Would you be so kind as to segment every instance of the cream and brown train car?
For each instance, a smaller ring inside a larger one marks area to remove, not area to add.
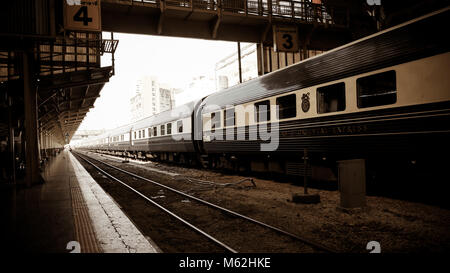
[[[442,155],[448,156],[450,135],[450,43],[441,28],[448,25],[449,12],[447,8],[383,31],[250,81],[206,97],[195,111],[201,122],[197,127],[202,133],[198,148],[210,166],[221,168],[247,168],[255,171],[303,175],[303,155],[307,151],[311,169],[306,169],[315,178],[321,180],[336,180],[336,160],[362,158],[380,167],[412,163],[435,160]],[[195,137],[200,140],[200,133]]]

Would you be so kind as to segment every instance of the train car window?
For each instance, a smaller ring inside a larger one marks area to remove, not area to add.
[[[172,125],[172,123],[168,123],[167,126],[167,135],[171,135],[172,133],[172,129],[171,131],[172,127],[171,129]]]
[[[234,126],[235,124],[236,116],[235,109],[233,108],[229,108],[224,110],[224,126]]]
[[[389,71],[368,76],[357,79],[357,102],[358,108],[363,108],[384,105],[392,104],[396,103],[397,99],[396,82],[396,74],[394,70]]]
[[[334,84],[327,86],[317,88],[317,93],[318,113],[325,113],[341,111],[345,110],[346,106],[345,101],[345,83],[341,82],[341,83]]]
[[[214,124],[213,120],[215,117],[216,113],[211,113],[211,119],[210,117],[211,123],[211,132],[215,132],[215,122]]]
[[[148,128],[148,137],[151,137],[152,136],[151,132],[152,134],[151,128]]]
[[[153,136],[155,136],[156,138],[157,134],[157,127],[153,127]]]
[[[220,127],[221,125],[221,123],[220,112],[213,112],[215,113],[211,113],[211,132],[215,132],[215,129]]]
[[[255,121],[257,122],[261,122],[270,120],[270,102],[269,100],[265,100],[254,104],[255,108]]]
[[[161,136],[165,135],[165,125],[161,125]]]
[[[284,119],[289,118],[296,117],[297,112],[296,109],[297,104],[296,103],[296,94],[285,95],[287,96],[278,97],[276,100],[276,105],[278,106],[277,119]]]
[[[177,128],[178,133],[182,133],[183,131],[183,123],[180,119],[180,121],[177,121],[177,127],[178,129]]]

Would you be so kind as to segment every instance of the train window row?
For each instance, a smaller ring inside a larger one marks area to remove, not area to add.
[[[356,82],[357,90],[357,108],[364,108],[392,104],[396,103],[397,98],[396,77],[395,70],[388,71],[358,78]],[[316,92],[317,100],[317,113],[319,114],[343,111],[346,109],[346,87],[344,82],[337,83],[317,88]],[[276,98],[276,103],[278,110],[276,118],[280,120],[285,119],[292,118],[297,116],[297,94],[290,94],[282,96]],[[265,100],[254,103],[254,122],[263,122],[271,120],[270,100]],[[236,118],[235,107],[231,108],[225,108],[224,113],[223,122],[224,126],[234,126],[236,123]],[[211,132],[215,132],[216,129],[221,127],[221,111],[211,112]],[[245,124],[248,124],[247,119]]]
[[[113,142],[124,141],[125,137],[125,135],[121,135],[117,136],[109,137],[109,142]],[[102,140],[102,142],[106,142],[104,141]]]
[[[160,128],[159,136],[170,135],[172,134],[172,123],[166,123],[168,124],[163,124],[159,126]],[[147,128],[147,136],[150,137],[154,137],[158,136],[158,126],[153,127]],[[134,136],[133,140],[134,139],[146,138],[146,136],[145,129],[137,131],[133,132]],[[183,122],[184,121],[180,120],[176,123],[177,132],[179,133],[183,133]]]
[[[397,102],[396,74],[395,70],[383,72],[359,78],[356,80],[357,94],[357,108],[363,108],[393,104]],[[319,114],[333,112],[344,111],[346,107],[345,88],[345,83],[343,82],[334,84],[318,88],[317,89],[317,99],[318,107],[317,109]]]

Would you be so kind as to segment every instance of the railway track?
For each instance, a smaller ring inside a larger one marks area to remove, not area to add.
[[[209,225],[200,229],[199,225],[204,225],[201,220],[195,219],[188,220],[181,216],[188,206],[194,206],[191,211],[199,211],[198,215],[208,214],[214,214],[214,222],[227,222],[229,226],[237,228],[236,235],[232,237],[238,239],[242,236],[244,241],[246,238],[246,233],[241,231],[243,227],[256,226],[251,228],[253,238],[259,238],[263,240],[268,236],[276,236],[281,239],[277,243],[279,248],[285,245],[289,245],[287,249],[292,249],[292,245],[308,252],[336,252],[335,250],[321,244],[291,233],[276,227],[223,207],[183,192],[176,189],[131,172],[78,152],[72,152],[77,156],[104,175],[110,179],[119,183],[140,197],[148,203],[174,218],[189,228],[227,252],[237,253],[242,251],[247,252],[245,247],[239,242],[236,248],[229,245],[237,242],[225,243],[224,239],[220,239],[220,233],[215,236],[210,234],[214,232]],[[146,182],[146,189],[141,191],[131,185],[135,180]],[[160,202],[153,201],[159,196],[153,197],[149,197],[156,192],[160,193],[164,192],[164,201]],[[149,185],[153,186],[151,190],[148,189]],[[183,204],[181,207],[173,204]],[[260,235],[254,234],[256,230]],[[234,232],[227,229],[226,232]],[[210,229],[209,233],[206,229]]]

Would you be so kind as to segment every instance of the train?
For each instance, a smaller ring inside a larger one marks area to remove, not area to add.
[[[246,171],[299,176],[309,176],[318,181],[337,181],[337,165],[340,160],[355,159],[365,159],[370,166],[366,170],[394,169],[398,166],[423,163],[430,167],[440,155],[448,155],[450,135],[450,66],[449,41],[439,26],[448,26],[449,8],[445,8],[366,37],[230,88],[213,93],[203,98],[110,131],[82,142],[76,149],[92,150],[129,157],[142,158],[242,172]]]

